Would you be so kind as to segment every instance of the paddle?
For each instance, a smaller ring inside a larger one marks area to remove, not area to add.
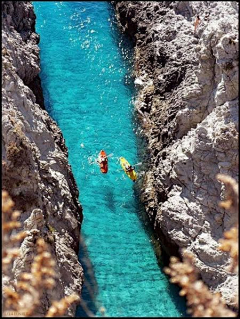
[[[99,163],[97,161],[98,157],[93,160],[90,158],[95,156],[93,155],[89,157],[88,160],[88,161],[90,165],[95,164]],[[108,155],[107,156],[107,157],[111,157],[115,154],[111,153]]]
[[[107,156],[107,157],[111,157],[115,154],[111,153],[108,155]]]
[[[88,162],[90,165],[94,164],[98,164],[97,163],[96,159],[92,160],[91,156],[89,157],[88,158]]]
[[[133,166],[137,166],[142,165],[142,162],[140,162],[138,163],[133,165]]]

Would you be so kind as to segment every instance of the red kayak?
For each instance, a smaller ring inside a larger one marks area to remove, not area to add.
[[[98,157],[98,162],[100,166],[100,169],[102,173],[107,173],[108,171],[108,160],[107,155],[105,151],[101,150]]]

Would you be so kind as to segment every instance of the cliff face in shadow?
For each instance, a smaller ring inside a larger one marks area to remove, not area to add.
[[[226,267],[229,263],[228,255],[218,250],[218,240],[223,237],[223,233],[236,223],[238,216],[229,214],[217,205],[223,197],[225,187],[215,179],[217,173],[228,174],[238,181],[238,7],[237,2],[182,1],[112,1],[121,30],[130,36],[135,44],[134,63],[134,72],[135,84],[138,89],[135,105],[135,110],[141,126],[139,132],[147,141],[147,151],[149,155],[149,166],[143,183],[141,197],[159,240],[169,254],[178,254],[182,247],[194,253],[197,266],[204,282],[215,291],[220,291],[229,305],[233,304],[232,298],[238,289],[238,277],[227,272]]]
[[[79,193],[68,160],[68,154],[62,134],[59,128],[44,109],[41,85],[39,75],[40,67],[38,42],[40,37],[35,33],[35,16],[31,3],[27,1],[2,1],[2,117],[2,188],[8,191],[15,203],[15,208],[21,211],[20,221],[24,229],[29,231],[29,235],[25,238],[21,246],[21,255],[14,264],[13,276],[16,280],[20,273],[28,271],[36,251],[36,241],[37,237],[43,237],[50,246],[52,255],[56,263],[56,272],[59,276],[57,285],[50,294],[44,293],[37,315],[44,315],[52,300],[57,300],[73,293],[80,295],[82,287],[83,270],[78,260],[79,241],[82,218],[82,209],[78,199]],[[73,316],[77,305],[69,307],[67,315]],[[4,283],[12,284],[10,278],[5,278]]]

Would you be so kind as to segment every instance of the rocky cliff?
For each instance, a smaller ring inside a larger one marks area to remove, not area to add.
[[[80,230],[82,219],[82,209],[78,199],[78,190],[68,160],[68,154],[62,134],[59,128],[44,109],[43,100],[39,76],[40,67],[38,42],[40,37],[35,33],[35,15],[30,1],[2,1],[2,8],[2,143],[2,188],[8,191],[15,203],[15,208],[21,211],[20,219],[24,229],[29,231],[21,246],[21,257],[16,260],[13,271],[14,281],[18,278],[20,272],[28,271],[36,251],[36,239],[41,236],[49,243],[52,255],[56,263],[56,272],[59,276],[57,285],[50,293],[45,293],[41,301],[41,305],[36,314],[41,315],[45,314],[52,300],[57,300],[72,293],[80,295],[82,286],[83,272],[77,256],[79,245]],[[67,315],[73,316],[77,305],[69,307]],[[4,283],[9,282],[10,278],[4,278]]]
[[[216,173],[225,173],[238,180],[238,7],[238,2],[194,1],[113,1],[120,28],[134,41],[134,72],[135,84],[138,89],[135,105],[135,109],[141,125],[139,132],[147,141],[149,166],[144,178],[141,197],[162,246],[171,254],[178,254],[183,247],[194,253],[197,267],[203,280],[214,291],[220,291],[230,306],[234,304],[233,297],[238,288],[238,277],[225,270],[230,261],[228,255],[218,250],[218,240],[223,237],[223,233],[236,223],[237,215],[230,215],[217,205],[224,195],[224,187],[216,178]]]

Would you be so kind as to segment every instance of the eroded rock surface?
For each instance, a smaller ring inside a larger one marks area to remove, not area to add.
[[[215,291],[220,291],[229,305],[233,305],[232,297],[238,289],[238,277],[227,272],[226,267],[229,263],[228,255],[218,250],[218,240],[223,237],[223,233],[236,223],[238,216],[229,214],[217,204],[223,198],[224,188],[216,178],[216,173],[225,173],[238,180],[238,6],[238,2],[182,1],[113,1],[121,30],[131,36],[135,44],[134,59],[134,72],[135,84],[138,89],[135,106],[142,128],[140,132],[147,140],[150,164],[143,183],[142,200],[162,244],[170,254],[178,254],[178,248],[186,248],[195,254],[197,267],[204,281]]]
[[[58,300],[73,293],[80,295],[82,287],[83,271],[77,257],[79,246],[80,229],[82,220],[82,209],[78,199],[78,190],[68,160],[67,149],[61,131],[43,108],[43,101],[39,77],[40,66],[38,45],[39,37],[35,32],[35,16],[32,5],[27,1],[3,1],[2,6],[2,67],[2,170],[2,188],[8,191],[15,203],[15,207],[22,212],[20,220],[24,229],[29,231],[29,235],[24,240],[21,246],[22,257],[16,260],[13,271],[14,279],[18,278],[19,272],[28,271],[36,251],[36,239],[41,236],[49,243],[52,255],[56,262],[57,286],[50,292],[44,294],[37,315],[44,315],[53,300]],[[67,316],[74,316],[76,304],[68,308]]]

